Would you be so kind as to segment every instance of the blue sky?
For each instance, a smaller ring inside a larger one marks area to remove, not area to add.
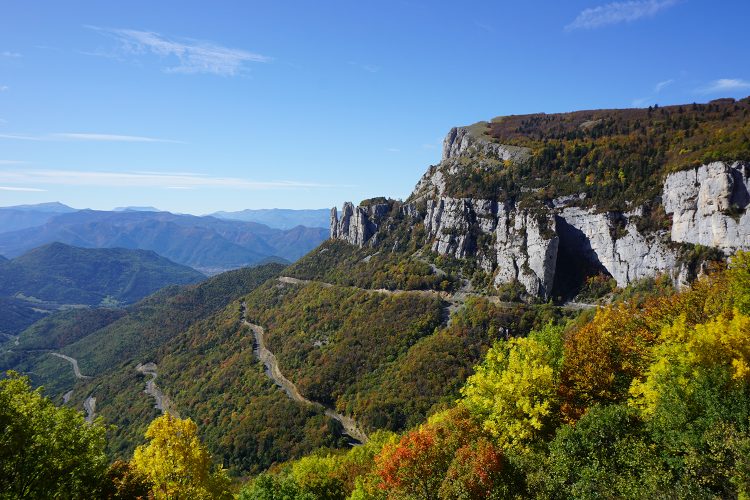
[[[506,114],[679,103],[750,95],[749,36],[750,2],[694,0],[574,1],[378,1],[199,2],[195,1],[20,1],[4,1],[0,18],[0,206],[58,200],[76,207],[104,209],[127,205],[151,205],[178,212],[201,213],[249,208],[321,208],[380,195],[405,198],[428,165],[439,162],[441,139],[451,127]]]

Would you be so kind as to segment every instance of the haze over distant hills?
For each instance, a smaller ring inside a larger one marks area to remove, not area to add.
[[[86,248],[111,248],[116,247],[151,250],[175,262],[190,266],[208,274],[269,261],[294,261],[314,248],[328,236],[328,230],[320,227],[306,227],[297,223],[285,230],[272,228],[258,223],[205,216],[201,217],[160,211],[150,211],[151,207],[126,207],[119,211],[76,210],[61,204],[53,203],[40,205],[0,208],[0,254],[12,258],[38,246],[57,241]]]
[[[102,304],[132,303],[168,285],[193,283],[205,279],[204,275],[187,266],[177,264],[151,251],[117,248],[88,249],[75,247],[59,243],[52,243],[32,250],[12,260],[0,259],[0,329],[0,333],[15,334],[46,314],[66,305],[95,306]]]
[[[282,209],[275,208],[273,209],[249,209],[233,212],[220,211],[209,215],[223,219],[247,221],[260,223],[272,227],[282,229],[290,229],[298,225],[313,227],[328,228],[330,223],[330,209],[314,209],[304,210]]]
[[[75,212],[75,209],[58,202],[53,202],[34,205],[21,205],[5,207],[0,207],[0,232],[8,232],[41,225],[45,223],[56,215]]]

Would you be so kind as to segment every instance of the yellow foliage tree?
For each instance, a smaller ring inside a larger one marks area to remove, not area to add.
[[[705,370],[723,369],[729,373],[729,379],[736,382],[750,382],[750,317],[736,311],[732,316],[722,315],[703,324],[699,324],[691,327],[683,315],[671,326],[664,328],[659,339],[660,344],[655,347],[653,353],[654,362],[647,371],[643,379],[635,379],[630,387],[631,404],[641,409],[645,415],[652,415],[660,403],[665,391],[679,389],[687,391]]]
[[[518,338],[497,344],[487,352],[484,362],[476,368],[475,374],[470,377],[462,390],[463,402],[470,412],[482,422],[483,428],[494,436],[502,447],[524,448],[526,444],[540,436],[549,425],[557,410],[557,378],[552,365],[551,353],[547,346],[531,338]]]
[[[232,498],[229,488],[229,479],[224,470],[220,468],[212,470],[210,454],[198,437],[197,426],[192,420],[176,418],[168,413],[152,421],[145,435],[150,440],[149,444],[140,446],[135,450],[132,462],[134,467],[149,478],[153,484],[153,495],[158,500],[217,499]]]

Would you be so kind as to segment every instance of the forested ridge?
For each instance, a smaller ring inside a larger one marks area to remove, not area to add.
[[[704,104],[692,104],[645,108],[578,111],[569,113],[516,115],[498,117],[488,122],[480,122],[469,127],[470,132],[482,140],[527,148],[528,154],[523,156],[523,160],[505,161],[489,157],[466,166],[461,175],[448,178],[447,193],[454,198],[468,197],[494,200],[501,192],[506,199],[520,201],[542,201],[561,196],[585,194],[585,203],[604,209],[624,209],[627,202],[636,205],[654,201],[667,173],[717,161],[750,161],[750,97],[739,100],[720,99]],[[480,164],[493,165],[488,169]]]

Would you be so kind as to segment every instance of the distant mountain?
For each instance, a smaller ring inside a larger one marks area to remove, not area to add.
[[[0,207],[0,209],[11,209],[16,210],[50,213],[68,213],[77,211],[78,210],[59,202],[46,202],[48,203],[18,205],[5,207]]]
[[[75,304],[98,305],[108,296],[120,302],[132,303],[169,284],[186,284],[202,280],[205,276],[189,267],[177,264],[151,251],[116,248],[95,249],[79,248],[59,243],[53,243],[32,250],[10,261],[0,263],[0,296],[13,297],[21,295],[49,302]]]
[[[297,227],[286,231],[251,222],[224,220],[209,216],[201,217],[160,212],[122,211],[118,212],[82,210],[76,212],[57,215],[40,226],[0,234],[0,253],[9,257],[15,257],[30,249],[55,241],[86,248],[111,248],[116,247],[151,250],[175,262],[212,274],[226,270],[256,264],[273,255],[293,262],[320,244],[328,235],[328,229]]]
[[[160,210],[154,207],[150,206],[128,206],[124,207],[117,207],[112,210],[116,212],[131,211],[154,212],[160,212]]]
[[[205,276],[189,267],[177,264],[151,251],[116,248],[98,249],[77,248],[60,243],[53,243],[32,250],[12,260],[0,260],[0,333],[15,335],[45,315],[73,305],[82,306],[93,306],[101,304],[132,303],[168,285],[192,283],[203,280]]]
[[[0,233],[19,230],[44,224],[57,215],[67,213],[71,213],[77,210],[58,202],[53,202],[34,205],[21,205],[6,207],[0,207]]]
[[[247,209],[242,211],[230,212],[220,211],[210,215],[223,219],[247,221],[261,223],[273,228],[286,229],[290,229],[299,225],[317,228],[328,228],[330,220],[330,209],[317,209],[303,210],[281,209]]]

